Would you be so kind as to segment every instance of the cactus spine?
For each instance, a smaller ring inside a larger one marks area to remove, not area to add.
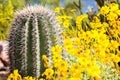
[[[11,32],[9,38],[9,43],[10,49],[9,49],[11,61],[11,71],[15,70],[13,69],[18,69],[23,76],[28,75],[30,75],[39,78],[40,76],[40,74],[43,70],[43,64],[41,60],[41,55],[48,53],[46,54],[49,58],[50,60],[51,56],[51,47],[56,44],[61,44],[62,42],[62,37],[61,33],[62,31],[59,25],[56,20],[55,15],[53,12],[47,9],[42,7],[43,6],[31,6],[26,8],[21,11],[17,12],[16,15],[15,19],[13,23],[13,27],[11,28]],[[54,37],[57,37],[57,40],[54,39]]]

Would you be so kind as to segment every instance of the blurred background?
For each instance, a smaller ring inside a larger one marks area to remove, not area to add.
[[[97,12],[96,4],[95,0],[10,0],[12,2],[12,6],[13,5],[15,10],[18,9],[22,9],[23,7],[33,5],[38,4],[49,7],[50,8],[59,7],[72,8],[76,8],[76,5],[75,7],[74,3],[78,4],[79,2],[80,1],[81,1],[82,9],[83,13],[85,13],[87,11],[88,7],[94,8]],[[4,5],[6,5],[9,0],[4,0],[0,0],[0,3]]]

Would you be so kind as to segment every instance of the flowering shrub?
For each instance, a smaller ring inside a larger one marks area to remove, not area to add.
[[[6,5],[0,4],[0,40],[6,40],[8,36],[10,27],[11,26],[10,23],[12,21],[14,12],[14,8],[12,4],[11,0],[7,0],[7,4]]]
[[[42,55],[42,60],[44,61],[44,65],[47,69],[41,74],[42,78],[39,80],[119,80],[120,78],[120,71],[119,73],[120,67],[119,69],[120,61],[120,26],[120,14],[119,5],[114,3],[111,4],[107,6],[103,6],[96,15],[97,16],[94,16],[92,21],[89,20],[89,16],[87,14],[79,15],[75,15],[75,10],[71,10],[72,15],[74,16],[66,15],[64,9],[62,8],[56,8],[55,11],[58,16],[57,17],[57,18],[60,23],[63,28],[64,26],[63,38],[64,36],[64,41],[63,45],[56,45],[52,47],[52,61],[51,63],[47,62],[49,61],[47,57],[48,56]],[[8,78],[8,80],[10,80],[14,78],[20,78],[20,79],[14,79],[17,80],[21,80],[21,78],[21,76],[17,73],[19,72],[15,70],[14,75],[12,72]],[[24,79],[27,80],[30,78],[29,80],[35,80],[31,77],[28,77]]]

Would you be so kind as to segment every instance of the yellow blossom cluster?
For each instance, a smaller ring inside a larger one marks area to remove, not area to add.
[[[116,64],[120,62],[120,51],[119,47],[120,47],[119,22],[119,8],[118,4],[113,3],[107,6],[103,6],[100,10],[97,15],[93,17],[93,19],[91,22],[88,18],[88,15],[86,14],[75,16],[73,16],[67,15],[68,16],[72,18],[64,18],[69,20],[69,26],[63,24],[65,21],[63,19],[66,15],[63,14],[64,13],[57,12],[59,18],[57,18],[63,27],[65,27],[65,32],[63,32],[64,42],[64,43],[61,50],[61,45],[59,49],[57,45],[52,48],[53,58],[53,65],[52,67],[54,71],[54,75],[49,79],[54,79],[61,80],[61,79],[65,80],[72,79],[79,80],[83,79],[84,80],[88,79],[93,80],[113,79],[119,79],[120,75],[119,76],[118,64]],[[74,19],[75,25],[71,24],[73,18]],[[61,71],[60,69],[59,71],[59,68],[64,70],[61,70],[64,71],[64,76]],[[60,65],[61,64],[64,62],[65,67]],[[116,74],[113,74],[111,70],[115,70],[113,72]],[[109,69],[109,70],[106,69],[108,65]],[[56,50],[53,48],[57,47]],[[62,51],[60,54],[59,50]],[[112,75],[110,78],[109,75]],[[64,12],[63,10],[62,8],[62,12]],[[61,10],[60,7],[59,10]],[[108,76],[106,74],[107,72]],[[57,74],[56,72],[57,70]]]
[[[11,24],[10,26],[10,22],[13,20],[14,8],[11,0],[7,0],[3,2],[3,4],[0,3],[0,40],[6,40],[8,36]],[[4,4],[5,2],[6,4],[6,5]],[[6,3],[6,2],[7,2],[8,3]]]
[[[29,76],[22,78],[22,77],[18,72],[18,70],[14,70],[14,72],[9,75],[7,80],[37,80],[31,76]]]
[[[22,78],[20,74],[19,75],[18,70],[14,70],[14,72],[10,74],[7,80],[22,80]]]
[[[103,6],[100,10],[99,14],[104,14],[102,15],[106,16],[107,20],[112,21],[117,19],[120,14],[119,5],[114,3],[113,3],[108,6]]]
[[[64,26],[64,28],[68,28],[70,25],[72,17],[65,14],[64,8],[60,8],[58,7],[54,9],[54,12],[58,13],[57,20],[58,20],[60,24]],[[60,12],[64,15],[59,15],[59,13]]]

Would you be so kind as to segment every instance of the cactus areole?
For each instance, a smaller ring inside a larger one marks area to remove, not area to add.
[[[61,44],[62,42],[62,34],[61,36],[62,31],[59,24],[58,25],[57,21],[55,17],[55,14],[51,11],[50,10],[40,6],[30,6],[32,7],[28,7],[20,11],[16,12],[15,20],[14,21],[12,25],[11,31],[9,37],[9,49],[11,64],[11,71],[15,70],[13,69],[18,69],[21,74],[21,75],[25,76],[30,75],[28,76],[33,76],[37,78],[39,78],[41,73],[44,71],[44,67],[41,58],[42,55],[45,54],[49,57],[50,60],[51,56],[51,47],[56,44]],[[54,39],[54,37],[57,37],[57,39]]]

